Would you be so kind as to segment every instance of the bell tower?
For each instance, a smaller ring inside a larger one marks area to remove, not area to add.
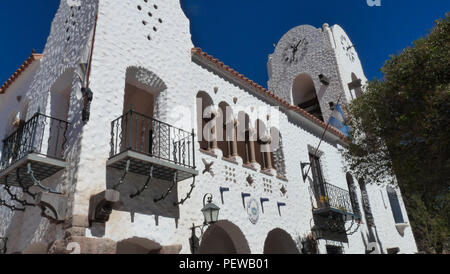
[[[354,45],[343,29],[337,25],[331,27],[325,23],[322,28],[317,28],[307,25],[303,25],[293,28],[284,35],[278,43],[273,54],[269,55],[268,66],[269,79],[268,84],[269,90],[273,92],[278,96],[294,105],[302,108],[324,122],[328,122],[332,113],[330,103],[345,105],[362,93],[362,86],[366,81],[363,70]]]

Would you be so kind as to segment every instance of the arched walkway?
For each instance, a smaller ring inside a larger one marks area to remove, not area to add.
[[[264,254],[300,254],[296,244],[288,232],[278,228],[269,232],[269,233],[265,241],[264,248]]]
[[[199,250],[199,254],[249,254],[251,253],[246,239],[240,228],[228,221],[224,220],[216,223],[208,228],[205,232],[203,236]]]

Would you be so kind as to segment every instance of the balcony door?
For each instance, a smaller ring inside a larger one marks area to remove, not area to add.
[[[123,113],[124,115],[122,125],[126,127],[125,131],[127,132],[126,137],[126,146],[138,152],[149,154],[152,154],[153,138],[155,127],[153,120],[155,100],[155,96],[151,92],[127,83],[125,89],[125,93]],[[133,110],[132,114],[129,112]]]
[[[320,158],[319,157],[312,154],[309,154],[313,179],[314,192],[316,196],[317,201],[321,201],[321,197],[326,197],[326,193],[324,184],[323,175],[320,162]]]

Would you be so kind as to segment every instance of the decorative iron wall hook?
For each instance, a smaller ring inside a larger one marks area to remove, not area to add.
[[[29,190],[32,185],[29,185],[27,186],[22,183],[22,180],[20,176],[20,166],[16,171],[16,179],[18,182],[20,186],[23,190],[23,192],[29,195],[30,196],[34,199],[36,199],[36,194],[30,192],[30,190]]]
[[[173,179],[172,185],[169,187],[165,194],[163,194],[160,198],[154,199],[154,202],[157,203],[167,198],[167,197],[173,190],[177,182],[178,174],[177,170],[174,174]]]
[[[27,166],[27,173],[30,177],[33,182],[33,186],[36,186],[42,189],[47,192],[55,194],[59,194],[61,195],[62,193],[55,191],[48,187],[46,187],[43,185],[42,185],[40,181],[35,178],[34,173],[32,169],[31,163],[28,163]]]
[[[123,175],[120,177],[119,182],[115,185],[113,187],[114,190],[117,190],[118,187],[124,183],[126,175],[129,173],[130,161],[131,160],[127,160]]]
[[[8,208],[12,211],[25,211],[25,208],[19,208],[14,205],[10,205],[4,200],[0,198],[0,206],[3,206]]]
[[[312,164],[310,163],[305,163],[301,162],[301,166],[303,181],[305,181],[308,176],[309,170],[306,172],[305,173],[304,169],[306,166],[310,166]]]
[[[193,183],[191,184],[191,188],[189,192],[187,193],[186,197],[179,202],[174,203],[173,205],[176,206],[183,205],[187,200],[191,198],[191,195],[195,187],[195,182],[196,176],[193,176]]]
[[[8,237],[0,237],[0,239],[2,243],[1,251],[2,253],[0,254],[6,254],[7,252],[7,247]]]
[[[230,191],[230,189],[226,187],[220,187],[221,199],[223,205],[224,203],[223,193],[226,192]]]
[[[8,174],[5,178],[5,183],[4,188],[7,192],[10,197],[11,200],[20,203],[23,207],[32,206],[37,206],[34,204],[29,203],[25,200],[22,200],[18,198],[17,194],[13,194],[10,188],[12,187],[8,184],[7,178],[8,180]]]
[[[154,165],[150,166],[149,176],[147,178],[146,182],[143,187],[134,194],[132,194],[131,193],[130,198],[133,199],[138,196],[142,194],[148,187],[152,180],[153,176],[153,166]]]
[[[241,193],[242,200],[243,204],[243,207],[246,208],[245,202],[245,198],[247,198],[251,196],[251,194],[247,193]]]
[[[279,208],[286,206],[286,203],[280,202],[278,202],[277,205],[280,217],[281,215],[281,209]]]

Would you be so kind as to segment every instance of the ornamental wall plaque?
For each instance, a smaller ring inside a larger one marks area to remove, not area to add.
[[[253,198],[249,200],[247,204],[247,211],[249,218],[249,219],[252,224],[256,224],[258,221],[260,212],[259,205],[258,201],[254,198]]]

